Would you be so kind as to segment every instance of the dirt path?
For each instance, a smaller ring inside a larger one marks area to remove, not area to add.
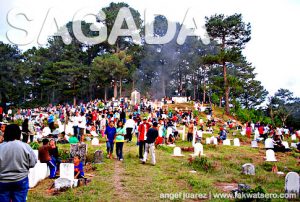
[[[116,161],[115,163],[114,161],[114,166],[113,183],[115,188],[114,193],[114,197],[119,200],[126,199],[130,198],[130,194],[124,190],[124,185],[122,183],[122,179],[124,176],[124,169],[122,165],[122,162]]]

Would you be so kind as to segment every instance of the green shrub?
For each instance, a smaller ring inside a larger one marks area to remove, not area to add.
[[[207,157],[197,157],[189,163],[191,167],[195,170],[209,172],[213,171],[214,167],[212,163],[211,163]]]
[[[66,150],[59,150],[59,156],[61,160],[68,160],[70,157],[70,152]]]
[[[199,114],[200,114],[198,110],[194,110],[193,113],[193,115],[195,118],[199,116]]]
[[[35,142],[32,142],[29,144],[32,149],[34,150],[38,150],[39,146],[40,146],[39,143]]]

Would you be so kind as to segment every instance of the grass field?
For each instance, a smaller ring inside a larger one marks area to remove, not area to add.
[[[157,165],[153,166],[149,164],[141,165],[138,156],[138,147],[133,143],[126,143],[124,149],[124,162],[120,162],[116,160],[105,159],[103,164],[94,165],[95,169],[89,170],[86,174],[94,175],[91,182],[86,186],[76,188],[54,195],[47,192],[53,181],[49,179],[43,181],[34,188],[29,191],[28,200],[31,201],[120,201],[156,201],[161,200],[162,193],[198,193],[209,194],[229,192],[231,188],[237,186],[238,183],[244,183],[250,185],[252,189],[260,185],[268,193],[284,193],[284,176],[280,176],[271,172],[273,164],[276,164],[279,171],[287,172],[291,170],[299,173],[300,169],[297,165],[297,159],[300,155],[294,152],[284,153],[275,153],[279,162],[273,163],[265,162],[263,158],[266,155],[262,145],[257,149],[252,148],[248,145],[239,147],[216,145],[204,145],[204,153],[206,156],[202,162],[198,164],[189,164],[189,152],[183,152],[185,157],[172,157],[173,148],[165,146],[156,149]],[[253,163],[256,168],[256,176],[248,176],[241,174],[241,168],[244,163]],[[103,142],[99,147],[91,146],[88,147],[88,160],[92,160],[93,151],[100,149],[105,151],[105,145]],[[185,147],[190,145],[190,143],[178,141],[177,146]],[[68,150],[70,145],[60,145],[60,150]],[[211,199],[214,201],[230,201],[223,199]],[[196,173],[191,173],[190,170],[196,170]],[[271,200],[274,201],[285,201],[283,200]]]

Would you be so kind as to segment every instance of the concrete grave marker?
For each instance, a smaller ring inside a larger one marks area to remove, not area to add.
[[[234,146],[235,146],[239,147],[240,146],[240,142],[238,138],[234,138]]]
[[[255,166],[254,165],[250,163],[247,163],[243,165],[242,168],[242,173],[246,175],[255,175]]]
[[[272,139],[271,138],[267,138],[265,141],[265,148],[268,149],[273,149],[274,148],[274,144]]]
[[[218,145],[218,141],[216,137],[213,137],[213,143],[214,145]]]
[[[194,147],[194,154],[199,155],[204,155],[203,145],[200,143],[196,143]]]
[[[81,159],[81,163],[82,161],[85,165],[86,160],[87,150],[87,145],[85,144],[71,144],[70,147],[70,154],[71,158],[74,158],[75,155],[79,155]]]
[[[256,140],[252,140],[254,141],[251,141],[251,147],[254,148],[258,148],[258,142]]]
[[[225,145],[230,146],[231,144],[229,139],[225,139],[227,140],[223,140],[223,145]]]
[[[74,164],[72,163],[61,163],[60,166],[60,178],[65,178],[70,180],[74,180]]]
[[[173,151],[173,155],[171,156],[178,157],[184,156],[181,152],[181,148],[179,147],[175,147]]]
[[[271,161],[272,162],[277,161],[275,156],[275,152],[273,150],[269,149],[266,151],[266,161]]]
[[[96,163],[102,163],[103,159],[103,151],[99,150],[97,150],[96,152],[95,150],[94,157],[94,163],[98,164]]]
[[[299,197],[300,185],[300,181],[299,174],[295,172],[290,172],[286,175],[285,180],[285,192],[288,193],[296,193]]]
[[[297,143],[291,143],[291,147],[293,148],[297,148]]]
[[[210,138],[206,138],[206,144],[210,144],[211,140]]]
[[[290,148],[288,142],[287,141],[283,141],[282,144],[283,145],[285,146],[285,149],[289,149]]]

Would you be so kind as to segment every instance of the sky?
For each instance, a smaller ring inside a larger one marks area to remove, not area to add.
[[[251,41],[247,43],[244,54],[249,62],[256,68],[257,78],[269,92],[271,96],[280,88],[286,88],[293,92],[295,96],[300,97],[300,58],[299,50],[300,44],[300,0],[195,0],[180,0],[176,1],[166,0],[123,0],[133,8],[138,10],[143,18],[145,9],[154,11],[164,15],[171,21],[182,22],[188,9],[192,9],[195,18],[203,20],[205,16],[209,16],[218,13],[229,15],[236,13],[241,13],[243,17],[244,22],[250,22],[252,31],[251,36]],[[7,35],[16,40],[24,43],[24,32],[15,29],[8,24],[7,19],[7,15],[10,10],[18,8],[25,11],[26,15],[33,21],[29,23],[24,20],[24,16],[19,16],[18,25],[27,27],[30,33],[30,38],[31,43],[24,46],[19,46],[20,50],[25,50],[33,46],[37,46],[38,37],[40,42],[46,42],[46,38],[52,35],[56,30],[55,26],[49,26],[42,28],[43,23],[47,15],[47,11],[52,8],[56,11],[55,15],[60,23],[64,24],[71,20],[76,11],[83,8],[88,7],[98,10],[109,5],[113,1],[105,0],[44,0],[0,0],[0,41],[8,43]]]

